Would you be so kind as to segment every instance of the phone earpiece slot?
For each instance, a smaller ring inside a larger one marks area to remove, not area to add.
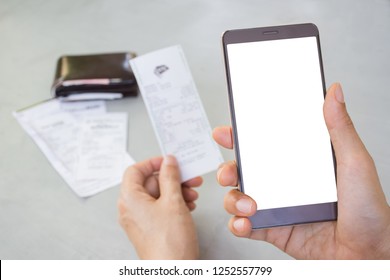
[[[264,30],[263,35],[275,35],[279,33],[279,31],[277,30],[274,30],[270,31],[265,31]]]

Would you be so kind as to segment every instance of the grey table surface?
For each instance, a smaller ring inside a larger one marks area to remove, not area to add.
[[[139,55],[178,43],[183,47],[212,127],[230,123],[224,70],[220,40],[222,32],[228,29],[309,22],[315,23],[320,30],[327,87],[334,81],[342,82],[348,109],[357,129],[376,162],[382,184],[389,201],[390,195],[390,106],[389,84],[390,62],[390,0],[330,0],[326,1],[294,0],[290,1],[234,0],[143,1],[127,0],[66,0],[50,1],[0,0],[0,248],[0,259],[137,259],[135,251],[118,224],[116,202],[120,188],[115,187],[85,200],[78,198],[56,172],[38,148],[12,116],[13,111],[48,98],[57,58],[64,54],[80,54],[122,51],[136,51]],[[223,208],[223,197],[227,190],[218,186],[214,172],[205,176],[197,208],[193,214],[198,229],[202,259],[289,259],[290,257],[267,243],[236,238],[227,230],[228,215]],[[158,144],[141,97],[109,102],[108,111],[129,112],[128,152],[138,161],[160,154]],[[225,161],[235,158],[231,151],[223,150]]]

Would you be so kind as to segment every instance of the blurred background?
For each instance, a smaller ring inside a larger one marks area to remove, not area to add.
[[[276,1],[254,0],[186,0],[143,0],[55,0],[0,0],[0,235],[0,259],[137,259],[135,251],[117,222],[118,217],[116,205],[119,189],[115,187],[87,199],[79,199],[56,172],[39,149],[11,115],[13,111],[49,98],[57,59],[63,55],[133,51],[140,55],[168,46],[180,44],[183,48],[212,127],[230,123],[220,34],[229,29],[312,22],[319,26],[327,87],[337,80],[342,83],[348,109],[358,131],[375,161],[388,202],[390,198],[390,103],[389,84],[390,62],[390,0],[284,0]],[[192,213],[198,228],[202,259],[289,259],[290,257],[267,243],[235,238],[226,227],[230,216],[223,210],[223,196],[228,191],[217,184],[214,172],[205,176],[196,210]],[[128,152],[138,161],[161,154],[141,96],[108,102],[108,111],[129,112]],[[233,151],[222,150],[225,160],[234,159]]]

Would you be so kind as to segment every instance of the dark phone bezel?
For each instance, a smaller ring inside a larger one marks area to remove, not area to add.
[[[245,29],[229,30],[224,33],[222,37],[224,58],[228,89],[231,120],[233,127],[233,134],[235,146],[235,154],[237,163],[238,179],[240,190],[244,193],[244,185],[242,181],[242,175],[237,126],[236,126],[234,105],[230,74],[229,61],[227,49],[227,44],[243,43],[284,39],[308,37],[316,37],[319,61],[320,65],[323,93],[324,99],[326,94],[326,90],[320,44],[319,33],[317,26],[311,23],[299,24]],[[254,215],[250,217],[253,229],[309,223],[336,220],[337,218],[337,202],[306,205],[259,210]],[[336,161],[334,151],[332,145],[332,152],[335,175],[336,179]]]

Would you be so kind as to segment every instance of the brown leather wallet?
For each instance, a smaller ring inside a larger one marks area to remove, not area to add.
[[[129,59],[136,57],[135,53],[128,52],[124,53],[97,54],[91,55],[81,55],[63,56],[58,59],[55,77],[52,87],[52,96],[71,101],[76,100],[107,99],[115,99],[130,96],[137,96],[138,90],[137,83],[129,63]]]

